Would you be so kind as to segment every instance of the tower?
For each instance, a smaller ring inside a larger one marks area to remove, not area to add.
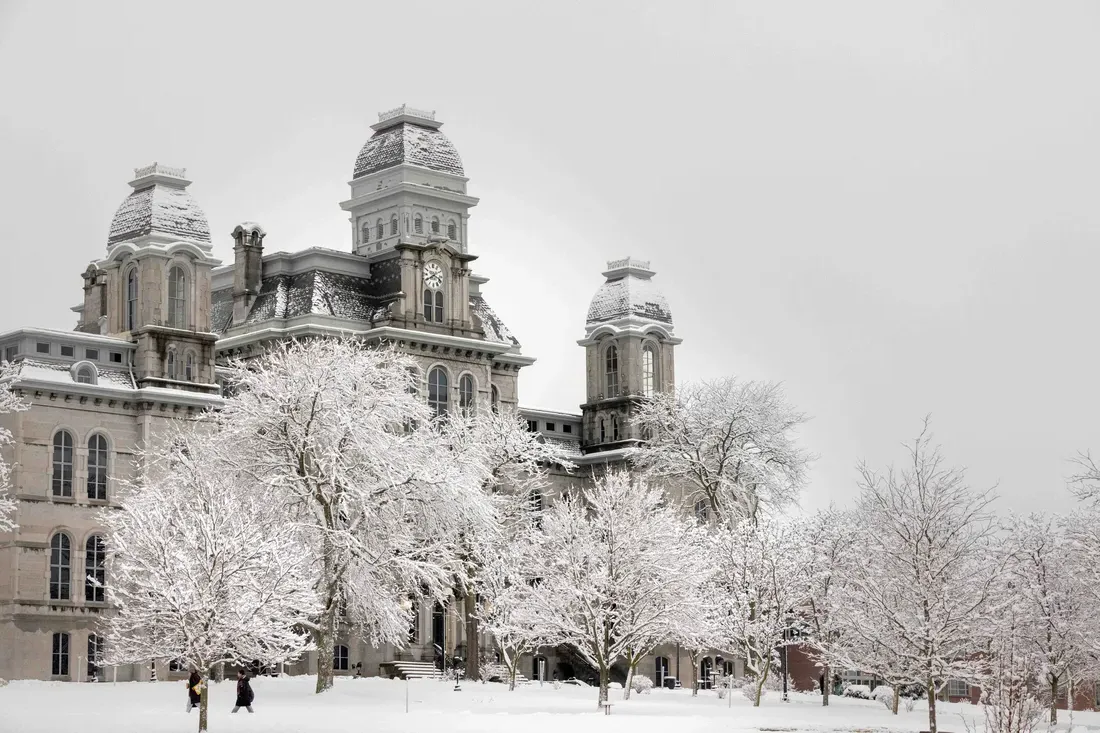
[[[630,447],[641,439],[631,424],[634,411],[640,400],[674,389],[674,347],[682,341],[674,336],[672,316],[667,300],[652,280],[654,273],[649,262],[629,258],[608,262],[605,280],[591,300],[586,320],[585,338],[577,342],[586,349],[587,400],[582,406],[582,427],[581,448],[585,454]]]
[[[115,213],[108,233],[106,257],[91,264],[84,272],[85,304],[76,308],[81,318],[76,330],[122,338],[137,344],[131,366],[138,386],[168,387],[202,392],[215,390],[213,368],[215,335],[210,332],[210,271],[219,261],[213,257],[209,229],[205,214],[186,189],[191,183],[185,176],[185,169],[154,164],[138,169],[129,185],[133,189]]]

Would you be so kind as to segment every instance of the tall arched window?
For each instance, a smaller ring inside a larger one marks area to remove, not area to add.
[[[87,650],[87,680],[94,681],[98,678],[100,665],[102,660],[104,648],[103,639],[96,634],[93,633],[88,635]]]
[[[174,349],[170,349],[167,354],[167,378],[173,380],[177,380],[177,366],[176,353]]]
[[[173,266],[169,272],[168,285],[168,326],[175,328],[186,328],[188,324],[187,311],[186,274],[184,268],[179,266]]]
[[[447,236],[449,240],[456,241],[457,239],[457,230],[456,225],[453,221],[448,223],[447,228]]]
[[[532,659],[532,671],[533,679],[544,681],[548,678],[550,673],[548,669],[548,661],[546,657],[539,654]]]
[[[137,280],[136,268],[130,270],[127,277],[126,292],[126,329],[131,331],[137,328],[138,278]]]
[[[460,378],[459,393],[459,404],[460,412],[463,417],[470,417],[473,415],[475,403],[475,393],[473,376],[466,374]]]
[[[414,218],[414,232],[417,234],[423,234],[423,220],[421,215],[417,214]]]
[[[659,687],[663,687],[664,679],[669,676],[669,661],[667,657],[659,656],[655,658],[655,673],[654,682]]]
[[[192,352],[188,352],[185,356],[184,371],[184,377],[185,381],[194,381],[194,356]]]
[[[336,645],[334,651],[333,669],[337,671],[348,671],[349,667],[349,651],[347,646],[343,645]]]
[[[607,397],[617,397],[619,394],[619,379],[617,349],[614,345],[610,345],[605,354],[605,368],[607,387]]]
[[[93,602],[105,602],[105,545],[101,535],[93,535],[86,541],[85,556],[85,600]]]
[[[395,216],[391,216],[390,223],[390,235],[394,236],[398,234],[398,218]]]
[[[107,441],[103,434],[92,434],[88,441],[88,452],[87,465],[88,469],[87,484],[87,491],[88,499],[102,501],[107,499],[107,482],[109,457]]]
[[[426,288],[424,292],[423,302],[424,308],[424,319],[429,322],[442,323],[444,314],[444,298],[442,290],[435,290]]]
[[[72,434],[66,430],[59,430],[53,438],[52,475],[52,495],[58,497],[73,497],[73,449],[74,443]]]
[[[438,323],[442,323],[444,319],[444,297],[442,289],[434,292],[434,321]]]
[[[368,243],[370,240],[370,226],[369,222],[364,222],[361,227],[361,243]]]
[[[645,397],[652,397],[656,389],[656,353],[653,344],[646,344],[643,349],[642,354],[642,392]]]
[[[449,392],[448,378],[446,372],[440,367],[436,367],[429,372],[428,383],[428,402],[434,416],[438,417],[446,414],[448,410]]]
[[[599,423],[599,438],[601,443],[606,442],[606,435],[605,420],[602,418],[600,418]]]
[[[431,222],[431,232],[434,234],[438,234],[440,230],[440,223],[438,218],[433,216]]]
[[[612,440],[617,442],[620,438],[619,423],[617,415],[611,415],[612,435]]]
[[[383,220],[379,218],[376,224],[376,235],[378,239],[382,239],[385,235],[384,225]]]
[[[500,395],[499,390],[496,385],[491,385],[491,408],[494,413],[498,413],[500,408]]]
[[[71,595],[70,583],[71,579],[71,543],[69,538],[66,534],[58,532],[50,540],[50,582],[49,591],[51,600],[69,600]]]
[[[68,677],[69,671],[70,634],[63,632],[55,632],[52,637],[52,663],[51,672],[54,677]]]

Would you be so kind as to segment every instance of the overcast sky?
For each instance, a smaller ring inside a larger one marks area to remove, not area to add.
[[[1100,268],[1100,4],[1092,2],[666,2],[319,2],[302,3],[0,2],[0,332],[22,326],[73,327],[84,267],[103,254],[110,219],[127,192],[133,168],[154,162],[185,167],[210,222],[217,256],[231,260],[229,231],[242,219],[264,224],[268,251],[352,246],[344,211],[352,165],[379,112],[403,103],[435,110],[465,163],[471,193],[482,198],[469,223],[476,270],[490,278],[486,296],[538,363],[521,374],[521,399],[528,406],[574,411],[584,397],[582,334],[587,305],[607,260],[629,255],[650,260],[674,311],[679,381],[730,375],[784,382],[790,398],[813,417],[802,438],[819,455],[805,503],[809,507],[851,499],[859,459],[878,465],[901,458],[900,442],[915,435],[926,412],[950,461],[965,465],[975,486],[998,484],[1003,508],[1068,509],[1064,480],[1075,451],[1100,447],[1096,276]]]

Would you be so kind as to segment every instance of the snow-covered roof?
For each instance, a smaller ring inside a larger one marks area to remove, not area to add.
[[[73,377],[71,364],[54,363],[30,359],[26,359],[16,362],[16,371],[18,378],[42,382],[61,384],[77,384]],[[128,372],[124,370],[105,368],[96,364],[98,374],[97,383],[103,385],[131,389],[135,387]]]
[[[596,292],[590,304],[586,321],[589,324],[613,321],[629,317],[635,317],[672,325],[672,315],[667,299],[651,279],[655,273],[649,269],[649,263],[629,258],[621,260],[608,262],[608,271],[603,273],[607,279]]]
[[[186,240],[207,244],[211,242],[209,227],[205,214],[185,188],[191,183],[184,176],[185,170],[172,168],[155,164],[135,170],[135,179],[129,183],[134,190],[121,204],[112,219],[107,242],[108,246],[149,234],[158,233]]]
[[[434,121],[434,113],[423,112],[403,106],[379,115],[380,121],[371,127],[376,131],[360,150],[353,169],[353,179],[405,163],[449,174],[464,175],[461,158],[452,143],[439,129],[441,123]]]
[[[471,313],[484,332],[487,340],[510,345],[519,346],[520,344],[497,314],[493,310],[480,294],[470,297]]]

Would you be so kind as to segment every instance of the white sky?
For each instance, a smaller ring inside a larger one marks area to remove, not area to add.
[[[969,466],[974,485],[998,484],[1003,506],[1026,510],[1066,508],[1067,459],[1080,449],[1100,450],[1096,275],[1100,268],[1100,84],[1100,6],[1092,2],[642,2],[158,3],[0,2],[0,220],[4,277],[0,295],[0,331],[26,325],[72,328],[83,268],[104,251],[108,224],[136,167],[155,161],[188,168],[192,192],[208,214],[218,256],[231,259],[229,232],[242,219],[264,224],[269,252],[317,246],[349,250],[349,225],[340,208],[356,155],[378,113],[403,103],[437,110],[482,201],[471,218],[471,244],[489,301],[539,363],[522,374],[523,403],[568,411],[583,401],[583,317],[607,260],[629,255],[653,261],[683,339],[676,366],[679,380],[731,375],[784,381],[793,401],[814,416],[803,439],[819,455],[806,505],[850,498],[859,458],[878,465],[902,456],[898,443],[915,435],[926,412],[949,460]]]

